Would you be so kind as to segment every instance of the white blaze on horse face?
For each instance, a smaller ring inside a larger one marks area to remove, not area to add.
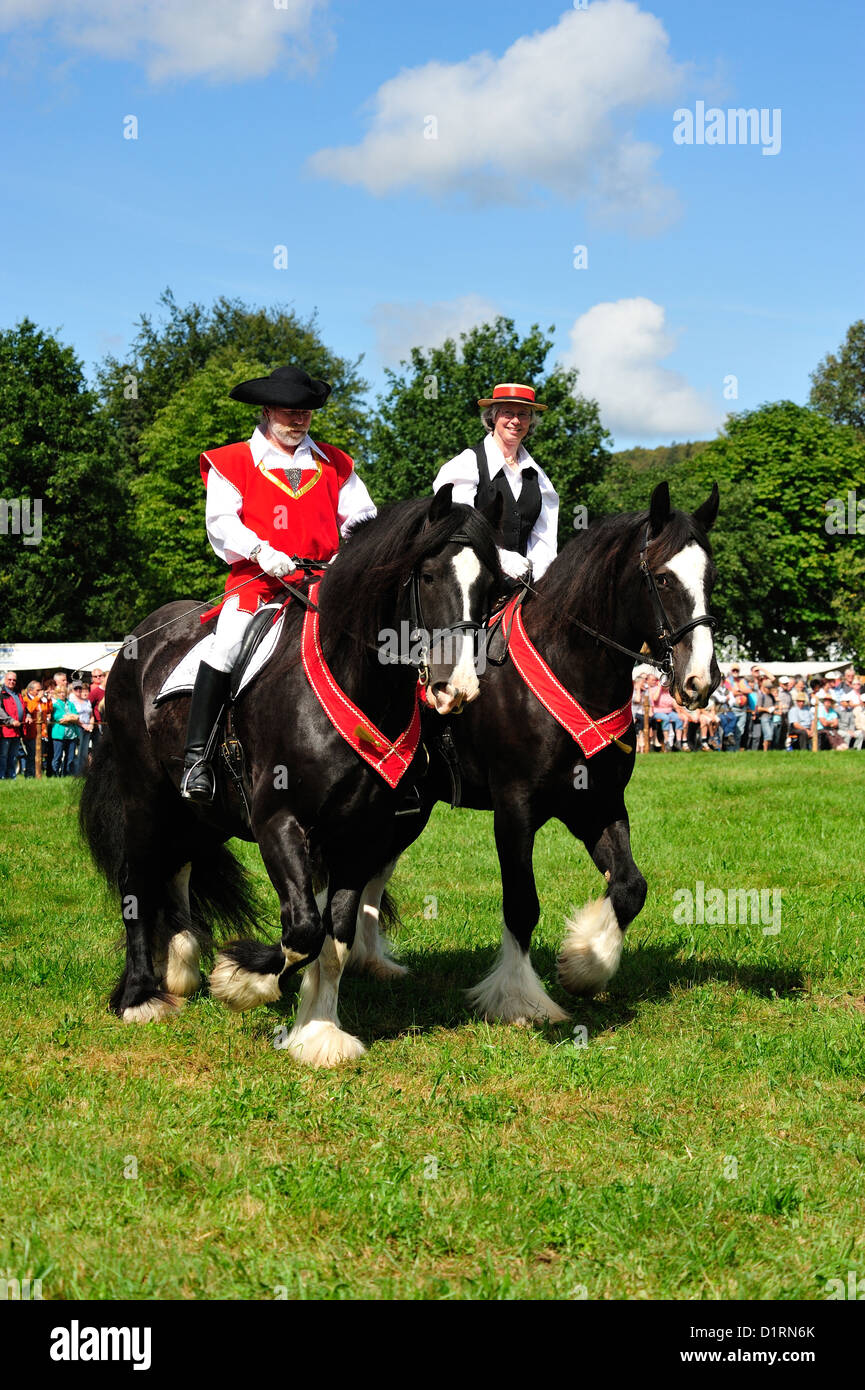
[[[665,565],[679,580],[692,602],[691,618],[707,613],[706,582],[708,559],[706,551],[695,542],[691,542]],[[690,693],[683,688],[692,678],[698,690],[705,691],[711,683],[711,666],[713,654],[712,631],[708,625],[701,625],[688,634],[690,641],[690,655],[687,668],[682,678],[680,693],[685,697]]]
[[[453,635],[457,658],[449,680],[444,691],[427,691],[427,699],[442,715],[450,712],[456,704],[468,703],[476,698],[479,693],[479,686],[475,665],[473,633],[461,632]],[[462,595],[463,607],[461,618],[465,622],[471,618],[470,601],[470,589],[480,576],[481,564],[473,549],[467,547],[458,552],[452,561]]]

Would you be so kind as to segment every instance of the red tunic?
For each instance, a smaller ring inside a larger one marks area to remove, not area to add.
[[[260,538],[279,551],[327,563],[339,546],[338,509],[339,492],[355,466],[349,455],[334,446],[317,443],[326,459],[316,458],[317,470],[313,473],[305,469],[296,492],[290,485],[283,469],[273,471],[255,466],[249,444],[242,442],[211,450],[200,456],[201,473],[205,484],[211,467],[234,486],[242,498],[240,521]],[[239,588],[239,610],[254,613],[261,599],[267,601],[284,593],[282,581],[259,574],[259,565],[244,558],[232,564],[226,582],[225,599]],[[304,572],[298,570],[285,577],[285,583],[300,582]],[[204,622],[222,607],[222,603],[201,617]],[[286,455],[286,466],[291,468],[291,457]]]

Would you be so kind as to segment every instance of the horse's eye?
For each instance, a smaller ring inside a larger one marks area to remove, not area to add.
[[[435,578],[431,573],[427,572],[423,572],[421,576],[422,579],[425,584],[430,585],[435,582]]]
[[[668,576],[665,574],[659,574],[656,578],[656,583],[659,588],[668,588]]]

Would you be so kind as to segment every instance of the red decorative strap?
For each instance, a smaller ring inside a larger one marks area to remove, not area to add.
[[[510,628],[510,655],[520,676],[539,701],[580,746],[585,756],[590,758],[628,730],[632,721],[631,702],[598,719],[592,719],[580,704],[559,681],[529,639],[524,627],[518,594],[511,600],[503,611],[494,615],[493,622],[501,621],[504,633]]]
[[[395,788],[412,761],[419,745],[421,728],[419,706],[415,700],[410,726],[394,741],[389,740],[347,696],[336,682],[324,658],[320,641],[319,613],[310,607],[304,615],[301,640],[301,655],[306,676],[323,710],[334,727],[343,738],[391,787]],[[319,585],[317,583],[309,588],[309,599],[315,602]]]

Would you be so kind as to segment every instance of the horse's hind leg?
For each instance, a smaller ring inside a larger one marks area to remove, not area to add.
[[[393,960],[388,953],[391,944],[380,928],[381,904],[386,886],[396,866],[397,860],[392,860],[381,873],[369,881],[363,891],[358,908],[355,937],[348,960],[346,968],[350,973],[366,973],[380,979],[389,979],[403,976],[408,973],[406,967]]]
[[[618,969],[622,951],[625,930],[643,907],[648,886],[632,857],[627,813],[622,803],[615,819],[608,823],[593,842],[585,834],[585,825],[573,832],[583,838],[594,862],[609,882],[606,896],[588,903],[566,922],[567,929],[558,960],[558,972],[562,985],[573,994],[590,995],[602,990]]]
[[[280,901],[282,936],[279,946],[250,940],[240,940],[225,946],[220,952],[210,978],[210,993],[232,1010],[241,1011],[279,1000],[290,975],[316,958],[322,947],[325,931],[313,891],[312,874],[304,832],[290,813],[282,811],[255,828],[263,861]]]
[[[497,805],[495,813],[495,837],[501,869],[504,917],[501,949],[491,972],[469,992],[469,1000],[483,1018],[524,1025],[536,1022],[564,1022],[569,1016],[549,997],[531,963],[529,953],[532,934],[539,917],[539,903],[536,891],[532,863],[534,831],[525,806],[512,805],[506,808]]]
[[[126,1023],[142,1023],[161,1020],[173,1014],[183,1003],[183,998],[163,988],[154,958],[158,951],[164,902],[164,890],[152,864],[127,863],[120,884],[123,916],[126,930],[126,962],[123,974],[111,996],[110,1006]]]
[[[167,937],[164,970],[165,985],[168,992],[175,996],[188,997],[200,986],[202,977],[200,967],[201,946],[199,938],[192,929],[189,892],[191,862],[187,862],[168,882],[167,889],[170,905],[166,913],[167,921]]]

